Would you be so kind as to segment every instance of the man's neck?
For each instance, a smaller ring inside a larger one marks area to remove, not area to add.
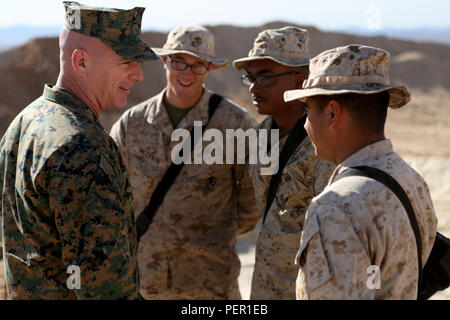
[[[165,100],[171,105],[178,108],[184,109],[191,108],[197,105],[201,98],[203,94],[204,90],[203,87],[199,94],[194,95],[191,97],[180,97],[173,93],[170,89],[171,88],[167,88],[165,94]]]
[[[95,115],[98,118],[100,114],[101,108],[96,104],[89,97],[85,92],[78,82],[74,81],[71,80],[60,75],[57,81],[56,86],[62,88],[71,93],[77,97],[86,104],[89,108]]]
[[[336,154],[334,162],[337,164],[340,164],[352,155],[367,146],[379,141],[386,139],[383,132],[383,134],[378,135],[370,137],[364,137],[361,139],[351,141],[350,139],[342,141],[339,145],[340,147]]]
[[[303,105],[296,104],[294,105],[291,104],[289,107],[283,106],[283,111],[273,115],[273,117],[280,130],[280,133],[290,132],[294,126],[297,122],[304,114],[304,109]]]

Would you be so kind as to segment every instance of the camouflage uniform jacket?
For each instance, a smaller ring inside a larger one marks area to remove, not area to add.
[[[255,265],[252,282],[251,299],[276,299],[280,300],[295,299],[295,283],[298,272],[298,267],[294,265],[295,256],[298,250],[298,246],[307,208],[312,198],[321,192],[336,166],[330,162],[317,158],[314,153],[314,148],[308,136],[299,145],[285,167],[273,202],[268,212],[265,223],[262,227],[257,243],[256,250]],[[260,175],[260,164],[250,166],[250,173],[255,191],[257,202],[262,213],[265,209],[268,189],[272,175]],[[270,129],[273,118],[269,116],[261,123],[260,128]],[[288,134],[280,139],[279,146],[280,152],[287,139]]]
[[[126,171],[114,142],[100,124],[92,111],[76,97],[61,88],[46,85],[43,95],[23,110],[11,124],[0,144],[0,180],[4,260],[9,295],[14,299],[112,299],[137,298],[139,285],[137,268],[135,224],[133,218],[131,192]],[[69,276],[68,267],[72,265],[78,266],[81,273],[79,290],[69,290],[66,284]]]
[[[240,264],[235,247],[238,233],[247,232],[254,228],[260,218],[256,205],[250,179],[248,175],[248,165],[226,164],[185,164],[156,213],[147,231],[142,237],[138,245],[138,259],[140,274],[141,294],[147,299],[235,299],[240,298],[237,281],[240,270]],[[111,135],[117,143],[128,168],[133,194],[135,213],[137,217],[146,207],[155,188],[171,164],[171,150],[179,141],[171,141],[171,135],[174,131],[163,102],[164,91],[125,112],[111,130]],[[225,136],[225,130],[239,128],[245,129],[256,126],[256,121],[244,110],[234,104],[229,99],[223,99],[209,123],[207,128],[217,128]],[[190,130],[194,121],[208,122],[208,103],[212,92],[205,89],[200,101],[181,121],[176,128]],[[203,142],[203,151],[208,144]],[[224,156],[227,151],[224,145]]]
[[[404,189],[412,203],[418,222],[422,238],[422,262],[426,262],[434,242],[437,224],[429,189],[423,178],[415,171],[393,150],[390,140],[386,139],[364,147],[343,161],[335,170],[329,184],[322,193],[313,199],[307,213],[297,258],[300,268],[297,280],[297,298],[302,299],[416,299],[418,279],[417,250],[414,234],[406,212],[399,199],[386,187],[377,181],[364,177],[347,177],[333,183],[333,178],[339,173],[351,166],[364,165],[378,168],[393,176]],[[379,266],[381,279],[378,287],[375,270],[368,266]]]

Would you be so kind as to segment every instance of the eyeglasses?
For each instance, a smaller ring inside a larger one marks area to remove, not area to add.
[[[255,77],[248,75],[242,75],[241,78],[242,82],[244,85],[250,87],[255,81],[259,86],[264,87],[268,87],[269,85],[269,81],[272,77],[273,78],[293,73],[297,74],[300,72],[296,71],[292,71],[288,72],[277,74],[270,76],[259,76]]]
[[[169,56],[168,58],[172,68],[175,70],[180,71],[185,71],[189,66],[192,72],[192,73],[200,75],[205,74],[208,70],[211,63],[207,66],[203,64],[188,64],[182,61],[178,60],[172,60]]]

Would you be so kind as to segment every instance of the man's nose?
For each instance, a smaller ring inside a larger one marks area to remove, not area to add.
[[[249,88],[249,92],[253,94],[258,93],[262,90],[261,89],[260,86],[255,82],[257,81],[253,81]]]
[[[131,77],[132,77],[133,80],[137,82],[142,82],[144,78],[142,70],[141,64],[137,62],[133,62],[135,66]]]
[[[195,76],[195,75],[192,71],[192,67],[188,65],[185,70],[182,71],[182,74],[185,76]]]

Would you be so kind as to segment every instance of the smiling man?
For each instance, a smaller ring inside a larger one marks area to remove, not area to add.
[[[45,85],[43,95],[28,106],[14,119],[0,143],[0,178],[3,248],[8,294],[13,299],[137,299],[139,286],[136,253],[136,233],[131,201],[131,192],[126,170],[114,142],[97,120],[101,111],[108,108],[121,108],[126,105],[129,92],[134,83],[143,80],[140,62],[159,59],[140,37],[143,8],[138,7],[128,10],[92,7],[72,2],[64,2],[66,17],[60,36],[60,72],[56,85]]]
[[[306,210],[311,199],[322,190],[332,172],[334,166],[328,162],[315,157],[313,147],[303,128],[305,117],[304,104],[298,101],[284,102],[283,93],[289,89],[301,88],[303,81],[308,77],[309,63],[307,48],[309,36],[306,30],[294,27],[286,27],[279,29],[271,29],[261,32],[255,40],[254,45],[248,57],[233,61],[234,68],[248,72],[241,77],[244,85],[248,86],[253,99],[253,104],[259,113],[269,116],[259,125],[259,129],[280,129],[280,162],[287,161],[284,169],[280,168],[279,176],[261,175],[261,165],[251,165],[250,172],[258,204],[265,217],[257,243],[255,265],[252,282],[251,299],[295,299],[295,281],[298,271],[294,263]]]
[[[246,164],[185,164],[177,176],[171,175],[173,184],[167,182],[168,172],[172,172],[171,150],[178,143],[170,138],[175,129],[191,129],[196,121],[201,121],[206,128],[220,131],[224,136],[227,129],[247,129],[255,126],[256,122],[247,112],[226,98],[215,100],[215,95],[205,87],[204,81],[210,71],[227,66],[227,60],[215,58],[213,34],[202,26],[179,26],[171,31],[163,48],[154,50],[162,57],[167,79],[167,86],[162,92],[125,112],[112,129],[111,134],[117,143],[130,174],[139,234],[138,256],[142,295],[147,299],[239,299],[240,295],[237,281],[240,270],[240,264],[235,247],[238,233],[250,231],[258,222],[260,215],[256,207]],[[157,197],[160,201],[159,206],[152,205]],[[214,104],[218,109],[211,114]],[[227,154],[225,145],[223,154]]]

